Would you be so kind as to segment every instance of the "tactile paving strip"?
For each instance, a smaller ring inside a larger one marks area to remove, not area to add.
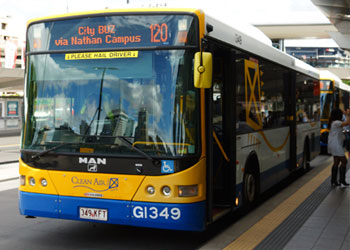
[[[292,221],[290,226],[286,221],[303,203],[307,204],[306,200],[310,198],[310,204],[315,203],[315,208],[309,210],[310,215],[318,205],[313,199],[317,198],[321,199],[320,202],[326,197],[330,190],[329,189],[327,194],[327,186],[330,188],[329,176],[331,171],[331,165],[329,165],[308,182],[299,189],[293,194],[280,204],[273,210],[227,246],[224,250],[233,250],[237,249],[244,250],[249,250],[254,249],[261,245],[266,239],[271,237],[276,230],[283,224],[287,227],[288,232],[282,235],[276,234],[278,238],[278,243],[274,243],[275,248],[270,245],[265,245],[270,249],[281,248],[282,244],[279,238],[285,237],[285,234],[289,235],[287,239],[285,239],[286,243],[293,236],[298,229],[298,225],[295,225],[299,219],[298,216],[302,215],[301,211],[306,210],[305,208],[300,210],[299,215],[296,211],[296,215]],[[323,193],[323,199],[318,195]],[[312,196],[317,189],[315,196]],[[308,215],[305,214],[306,220]],[[324,187],[326,190],[323,190]],[[296,230],[295,232],[291,231]]]
[[[291,215],[272,232],[257,246],[253,249],[258,250],[267,250],[282,249],[306,221],[310,216],[318,207],[324,199],[325,199],[332,189],[332,187],[330,184],[330,176],[295,210]]]

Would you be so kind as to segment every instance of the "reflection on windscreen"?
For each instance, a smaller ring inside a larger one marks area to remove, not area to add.
[[[123,148],[123,144],[118,137],[122,136],[127,138],[133,145],[150,153],[172,155],[194,154],[196,150],[196,133],[198,112],[195,111],[197,95],[191,83],[191,66],[183,66],[187,63],[192,63],[192,56],[188,55],[182,51],[140,51],[137,58],[128,58],[88,60],[65,60],[65,54],[39,55],[31,56],[30,69],[32,78],[29,82],[32,92],[27,96],[30,103],[28,113],[33,115],[26,126],[25,148],[43,149],[41,145],[46,145],[52,142],[81,142],[95,135],[99,136],[94,147],[94,152],[119,151],[131,151],[130,147]],[[61,151],[68,151],[66,147]]]

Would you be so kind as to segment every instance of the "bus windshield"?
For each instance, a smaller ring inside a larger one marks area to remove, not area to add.
[[[332,82],[330,81],[321,80],[321,92],[320,97],[321,115],[321,119],[328,120],[331,110],[333,106],[333,89]]]
[[[137,51],[128,51],[76,53],[38,54],[29,56],[26,100],[28,104],[26,111],[27,120],[24,133],[23,148],[33,150],[46,150],[59,144],[70,142],[64,147],[57,148],[57,152],[63,152],[117,154],[137,154],[130,146],[126,146],[121,137],[128,140],[134,146],[152,156],[180,156],[197,153],[198,145],[198,123],[199,119],[198,104],[198,92],[193,88],[192,73],[192,64],[193,54],[192,50],[149,50]],[[77,142],[78,147],[73,147],[71,143]],[[86,58],[95,56],[99,59]],[[111,53],[115,55],[110,57]]]

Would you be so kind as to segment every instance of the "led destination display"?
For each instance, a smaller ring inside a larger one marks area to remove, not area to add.
[[[192,16],[180,15],[151,15],[134,15],[132,16],[115,16],[89,17],[77,19],[51,21],[53,22],[38,23],[31,25],[28,30],[29,52],[57,50],[68,50],[112,48],[151,47],[197,45],[197,21]]]

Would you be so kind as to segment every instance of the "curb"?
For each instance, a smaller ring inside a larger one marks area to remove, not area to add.
[[[13,160],[15,161],[10,161],[0,162],[0,165],[8,164],[12,163],[16,163],[20,161],[18,160]]]
[[[5,182],[19,179],[19,177],[12,177],[14,178],[9,178],[1,180],[0,179],[0,183],[3,182]]]

